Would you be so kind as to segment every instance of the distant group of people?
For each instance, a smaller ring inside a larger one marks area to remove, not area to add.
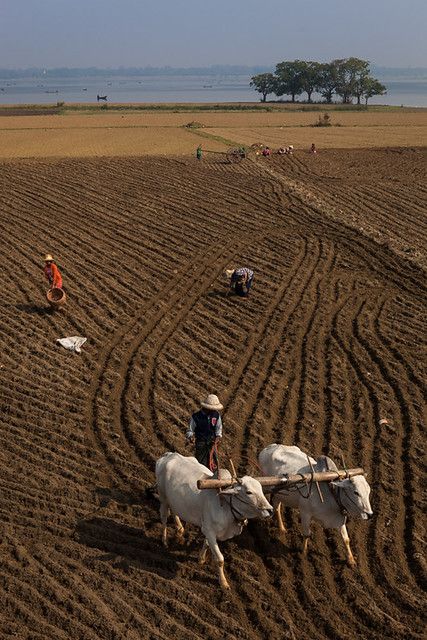
[[[286,147],[280,147],[277,152],[280,155],[291,155],[293,154],[294,146],[292,145],[290,145]]]

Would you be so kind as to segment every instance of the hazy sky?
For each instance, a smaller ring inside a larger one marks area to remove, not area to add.
[[[275,65],[278,61],[295,58],[321,60],[352,56],[361,57],[382,66],[427,66],[427,0],[22,0],[0,0],[0,68],[36,67],[79,67],[92,66],[105,67],[132,66],[204,66],[216,64]]]

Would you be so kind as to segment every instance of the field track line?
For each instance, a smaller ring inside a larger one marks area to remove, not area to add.
[[[119,327],[99,353],[97,369],[91,383],[85,412],[91,441],[95,437],[95,442],[117,474],[128,484],[129,478],[117,466],[114,459],[104,441],[99,421],[98,406],[98,399],[104,383],[103,379],[116,350],[122,348],[123,342],[127,343],[124,354],[120,354],[120,367],[119,376],[109,393],[109,413],[115,429],[119,434],[123,431],[136,464],[144,462],[146,467],[152,469],[154,460],[147,455],[129,428],[123,406],[123,397],[126,393],[129,383],[127,368],[132,362],[138,349],[166,315],[175,313],[177,308],[181,319],[197,298],[215,278],[234,253],[230,246],[225,249],[221,246],[207,255],[204,251],[197,257],[193,257],[191,263],[184,265],[156,296],[136,311],[133,317]],[[215,260],[220,260],[219,266],[210,267]],[[183,295],[185,300],[184,307],[179,309]],[[189,290],[191,294],[188,302],[185,298]],[[151,417],[145,413],[145,418],[148,423]]]

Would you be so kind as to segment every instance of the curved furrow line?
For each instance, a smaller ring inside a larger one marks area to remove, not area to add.
[[[142,369],[141,391],[139,400],[141,404],[141,422],[145,432],[155,436],[158,441],[168,450],[172,447],[169,438],[159,427],[154,403],[155,369],[159,353],[180,324],[192,310],[201,295],[226,267],[232,255],[237,251],[238,245],[237,240],[225,247],[211,251],[209,258],[203,267],[198,265],[196,276],[190,286],[186,287],[186,296],[183,303],[179,292],[177,297],[172,297],[168,312],[164,313],[153,326],[150,332],[144,335],[144,344],[148,347],[144,355],[144,365]],[[126,360],[127,366],[127,373],[121,389],[117,391],[117,398],[120,398],[120,418],[116,414],[116,424],[120,423],[126,434],[126,439],[138,453],[144,452],[142,458],[146,459],[144,443],[133,430],[132,426],[135,422],[131,411],[127,404],[127,396],[130,392],[131,382],[131,375],[142,343],[141,336],[135,338]],[[152,471],[156,456],[154,456],[148,469]]]
[[[305,323],[303,336],[299,343],[299,360],[301,364],[301,372],[299,382],[298,396],[295,420],[293,424],[291,422],[291,430],[294,434],[294,440],[297,445],[303,442],[308,444],[307,440],[315,439],[316,426],[313,422],[309,422],[306,415],[307,411],[307,391],[306,387],[309,368],[309,354],[311,337],[315,323],[317,314],[326,288],[330,281],[336,259],[335,253],[333,250],[331,254],[326,253],[325,260],[325,265],[316,284],[316,288],[314,298],[315,301],[308,319]],[[317,363],[320,373],[321,378],[324,380],[323,361]],[[324,405],[319,401],[317,404],[318,409]],[[315,420],[315,412],[313,410],[311,419]],[[318,389],[318,392],[322,395],[324,390]],[[324,417],[320,416],[320,421],[324,421]]]
[[[424,272],[417,265],[399,257],[395,253],[384,247],[378,253],[378,247],[374,240],[366,236],[361,237],[359,233],[351,226],[345,223],[342,219],[336,220],[329,214],[328,209],[311,196],[310,192],[293,181],[284,178],[268,169],[270,175],[275,175],[277,179],[282,180],[289,190],[286,194],[297,203],[295,207],[289,207],[288,213],[295,216],[296,221],[302,222],[319,229],[321,228],[332,234],[331,240],[347,248],[347,250],[356,256],[362,258],[373,273],[387,279],[401,289],[405,289],[412,295],[419,297],[423,294],[426,299],[427,289],[425,283]],[[330,209],[334,214],[334,208]]]
[[[348,388],[345,380],[343,385],[343,382],[339,375],[339,369],[335,363],[338,355],[339,346],[332,338],[332,327],[336,325],[337,318],[350,301],[354,291],[347,292],[342,299],[339,289],[339,281],[336,281],[335,288],[334,305],[329,320],[326,334],[324,350],[325,356],[325,381],[323,399],[324,424],[321,435],[322,439],[321,451],[325,455],[329,455],[334,459],[334,452],[337,448],[334,437],[337,424],[342,423],[350,414],[348,403]],[[353,453],[347,438],[342,443],[343,434],[340,433],[339,450]],[[338,380],[342,385],[337,388]],[[344,395],[345,401],[342,401]]]
[[[358,560],[365,575],[363,584],[349,569],[339,570],[337,566],[333,573],[334,577],[336,597],[346,600],[347,608],[343,607],[343,611],[351,610],[359,624],[355,626],[360,626],[360,606],[354,596],[354,590],[359,588],[368,589],[374,599],[377,588],[374,580],[367,580],[370,570],[366,576],[366,562],[363,556]],[[356,433],[356,445],[355,449],[347,438],[343,447],[343,438],[346,434],[346,430],[341,428],[339,421],[335,427],[337,437],[335,447],[333,443],[334,429],[333,425],[325,426],[324,437],[324,453],[331,453],[331,445],[334,452],[344,451],[348,466],[357,466],[359,462],[360,451],[357,445],[358,437]],[[375,629],[379,632],[384,632],[386,628],[383,618],[386,612],[366,610],[362,620],[365,628],[360,628],[358,633],[361,637],[365,637],[369,631]],[[329,555],[331,566],[337,565],[343,555],[342,542],[335,533],[334,537],[330,535],[324,536]],[[332,324],[336,329],[338,316],[351,298],[350,293],[345,301],[339,305],[332,317]],[[350,401],[346,399],[345,413],[349,416],[351,411]],[[330,378],[331,384],[336,383],[336,376],[331,373]],[[362,542],[361,549],[365,549],[366,545],[365,536],[362,536]],[[353,390],[357,389],[357,378],[351,386]],[[350,535],[354,545],[353,531],[350,527]],[[330,406],[325,409],[326,416],[330,410]],[[333,350],[339,349],[336,342]],[[394,615],[389,607],[389,615]],[[319,551],[321,550],[323,545],[319,545]],[[357,556],[358,544],[355,548]],[[328,400],[327,394],[324,400]],[[339,464],[339,458],[335,459]],[[397,626],[401,624],[397,620]]]
[[[257,324],[256,330],[251,333],[247,340],[246,353],[234,367],[233,374],[228,385],[224,415],[229,419],[245,425],[258,401],[258,396],[262,391],[263,382],[279,348],[270,353],[269,345],[275,342],[276,336],[280,336],[279,340],[283,341],[283,330],[303,297],[319,261],[318,247],[313,247],[314,259],[310,259],[309,265],[305,265],[308,254],[309,246],[305,238],[304,243],[286,279],[283,279],[275,295],[269,304],[262,318]],[[234,452],[238,451],[238,458],[246,457],[249,434],[245,427],[240,440],[236,440],[234,444]],[[287,310],[289,291],[296,300]],[[242,408],[242,391],[246,389],[251,393],[244,396],[245,404]]]
[[[342,584],[337,586],[327,573],[322,578],[326,589],[327,587],[330,599],[338,599],[343,596],[346,590],[342,588]],[[368,627],[358,623],[358,617],[344,609],[342,610],[342,619],[347,618],[346,623],[348,627],[355,628],[360,627],[359,632],[361,635],[365,633]],[[326,549],[330,557],[331,566],[336,560],[337,553],[334,547],[338,546],[335,541],[333,546],[327,544]],[[322,568],[324,564],[323,559],[317,568],[316,557],[312,560],[314,575],[318,576],[323,573]],[[317,540],[315,549],[319,548],[319,552],[325,553],[325,543],[321,544]],[[330,263],[329,279],[333,271],[333,264],[335,257]],[[311,454],[313,451],[313,439],[310,445],[307,445]],[[308,584],[312,584],[313,575],[310,579],[304,580]],[[351,602],[351,591],[346,596]],[[290,582],[294,582],[296,576],[291,576]],[[340,303],[339,309],[346,303]],[[294,443],[294,437],[289,440]],[[301,376],[301,380],[304,380],[304,376]],[[316,335],[313,340],[317,341]],[[326,450],[328,454],[329,445]],[[331,319],[328,325],[330,328]],[[340,555],[343,554],[341,549]],[[316,434],[314,436],[316,440]]]
[[[196,287],[196,296],[200,294],[213,278],[209,269],[212,258],[203,254],[198,258],[194,257],[191,266],[180,270],[173,280],[168,283],[156,298],[152,299],[146,306],[139,309],[137,314],[118,329],[98,357],[98,366],[89,390],[86,413],[87,421],[98,447],[103,453],[110,466],[125,482],[129,484],[129,476],[119,469],[106,441],[103,436],[103,418],[100,413],[100,405],[103,385],[107,387],[109,398],[107,405],[103,406],[104,416],[108,423],[112,422],[111,436],[120,438],[120,444],[126,443],[126,448],[139,469],[142,462],[148,468],[152,468],[154,459],[152,455],[148,455],[136,438],[127,422],[121,399],[126,392],[129,384],[129,374],[128,367],[132,365],[137,351],[140,346],[168,313],[173,313],[176,306],[191,287]],[[106,372],[116,369],[120,370],[110,382],[106,377]],[[134,480],[131,485],[139,486],[140,481]],[[201,271],[206,272],[200,285]],[[216,249],[218,256],[222,255],[223,251]],[[142,318],[143,328],[139,327]]]
[[[330,275],[333,270],[333,267],[335,258],[334,256],[329,258],[329,263],[326,268],[325,266],[324,269],[324,274],[328,274]],[[331,593],[334,591],[334,587],[333,582],[329,581],[330,585],[330,589]],[[353,627],[357,626],[356,623],[357,618],[353,618],[351,621]],[[309,598],[307,598],[307,594],[304,594],[304,600],[309,600]],[[325,624],[329,624],[330,620],[329,623],[324,617],[323,620]],[[301,601],[301,596],[302,594],[300,593],[300,599]],[[313,315],[315,315],[315,312],[313,312]],[[336,628],[336,625],[334,625],[334,628]],[[319,285],[318,283],[317,287],[317,289]]]
[[[366,391],[369,401],[369,420],[366,425],[367,429],[373,429],[373,440],[369,441],[371,461],[367,468],[372,479],[374,519],[367,532],[369,543],[364,545],[369,559],[368,568],[373,574],[373,580],[377,589],[383,590],[384,604],[389,600],[393,601],[397,606],[414,610],[415,606],[402,596],[396,589],[396,582],[394,577],[389,577],[389,567],[382,559],[384,542],[382,532],[387,531],[387,518],[395,519],[396,510],[385,502],[385,498],[381,492],[375,492],[375,487],[383,487],[388,484],[387,475],[390,471],[390,467],[385,465],[385,459],[391,456],[390,445],[388,441],[384,442],[384,435],[379,423],[382,417],[381,404],[373,381],[372,370],[376,367],[366,352],[358,353],[358,343],[353,336],[353,325],[364,303],[362,300],[352,312],[351,317],[345,321],[345,330],[341,329],[339,325],[340,316],[337,317],[337,323],[332,330],[333,337],[345,354],[360,384]],[[352,335],[348,347],[345,341]],[[343,337],[339,334],[343,331]]]
[[[419,376],[412,366],[404,356],[401,351],[396,348],[390,338],[386,336],[384,332],[381,328],[381,318],[383,314],[386,315],[387,313],[385,306],[387,302],[385,299],[380,306],[378,314],[375,316],[373,325],[379,342],[386,346],[393,359],[398,362],[400,366],[404,368],[406,375],[412,384],[414,384],[419,390],[422,395],[424,401],[427,401],[427,385],[424,380],[424,379]],[[425,326],[421,329],[425,331]]]
[[[353,228],[344,224],[325,219],[319,220],[318,215],[312,216],[316,208],[310,210],[298,208],[295,212],[291,210],[291,214],[298,211],[300,217],[306,217],[307,224],[314,224],[323,228],[331,235],[334,242],[363,262],[365,271],[370,271],[370,276],[377,276],[395,286],[406,291],[412,296],[425,299],[427,291],[425,284],[425,280],[422,270],[406,260],[400,258],[389,249],[383,246],[379,253],[377,244],[371,239],[365,236],[361,237]]]
[[[409,385],[405,383],[405,369],[401,367],[398,361],[393,361],[393,366],[389,365],[390,359],[383,351],[381,343],[377,342],[372,320],[368,313],[361,318],[366,306],[364,303],[353,323],[354,335],[370,358],[377,365],[383,379],[392,391],[399,409],[401,423],[404,427],[404,434],[400,444],[394,439],[397,458],[402,460],[403,464],[401,473],[396,469],[394,470],[396,486],[400,485],[404,497],[403,501],[404,509],[404,524],[403,535],[398,535],[395,525],[394,531],[399,540],[404,540],[407,565],[407,572],[411,574],[421,590],[425,589],[426,585],[423,565],[419,561],[419,556],[414,540],[417,530],[417,519],[415,495],[417,494],[413,472],[416,467],[412,460],[414,448],[413,443],[417,430],[416,421],[417,411],[413,408],[408,389]],[[383,300],[370,311],[377,319],[381,311]],[[369,341],[365,336],[361,328],[369,332]],[[422,423],[423,415],[418,413],[418,422]]]
[[[303,327],[310,312],[304,306],[304,298],[308,297],[311,302],[312,297],[311,292],[318,290],[315,297],[316,303],[311,316],[314,321],[320,298],[318,289],[320,285],[324,285],[325,276],[333,269],[333,259],[329,258],[328,252],[320,241],[318,259],[304,288],[300,297],[293,299],[289,314],[285,314],[286,321],[283,325],[281,333],[283,337],[278,347],[275,351],[274,358],[271,363],[263,386],[268,387],[274,366],[283,367],[284,373],[288,368],[288,376],[291,368],[297,370],[299,359],[295,354],[298,344],[304,344],[306,336],[302,337]],[[275,415],[274,406],[279,408],[283,400],[283,385],[278,383],[267,399],[268,405],[272,410],[272,415]],[[245,425],[245,429],[248,433],[248,440],[251,434],[251,427],[254,415],[257,409],[256,403]],[[287,381],[285,396],[293,393],[292,381],[284,376]],[[263,422],[263,431],[268,433],[269,421]],[[301,318],[302,313],[304,318],[301,323],[296,326],[297,321]],[[284,361],[281,363],[280,350],[282,350]],[[290,343],[287,349],[286,346],[288,340]],[[268,443],[264,438],[264,445]],[[256,456],[256,447],[254,452]]]
[[[191,340],[198,340],[197,336],[209,331],[210,348],[206,352],[206,357],[200,353],[200,363],[195,359],[188,371],[179,386],[180,401],[176,410],[174,422],[178,421],[182,424],[186,424],[187,417],[184,410],[180,412],[181,408],[186,406],[183,389],[188,391],[189,378],[200,388],[215,385],[218,389],[218,376],[222,375],[220,386],[224,391],[220,396],[235,397],[239,384],[239,380],[245,367],[252,357],[255,348],[264,327],[268,327],[275,315],[280,317],[280,312],[276,308],[278,301],[284,299],[284,292],[287,285],[285,281],[273,296],[267,307],[260,309],[250,322],[242,322],[250,317],[254,306],[258,307],[256,301],[259,294],[254,293],[249,308],[243,300],[232,310],[234,323],[230,328],[230,348],[235,348],[236,340],[240,340],[238,333],[239,328],[245,330],[245,341],[241,352],[243,356],[236,362],[232,359],[228,368],[218,367],[212,369],[212,376],[209,375],[210,367],[209,363],[213,356],[212,349],[212,341],[215,335],[221,340],[221,322],[223,334],[230,308],[233,303],[233,299],[215,298],[207,298],[205,303],[195,316],[196,322],[196,328],[200,324],[198,332],[194,333],[194,328],[190,335]],[[288,280],[293,277],[298,270],[302,260],[301,256],[291,267],[292,276],[288,276]],[[214,319],[216,314],[218,321],[218,334],[212,333],[210,318]],[[166,370],[173,360],[174,350],[169,350]],[[197,370],[206,375],[201,376],[199,385],[197,385]],[[257,279],[256,292],[264,287]],[[254,324],[262,328],[254,335],[253,328]],[[212,308],[209,313],[203,314],[203,309],[209,309],[212,299]],[[270,339],[274,338],[272,329],[269,329]],[[191,321],[186,327],[195,327]],[[178,344],[182,338],[178,335]],[[166,400],[162,395],[162,404]],[[190,406],[194,400],[191,397]],[[262,351],[265,347],[260,344]],[[191,353],[191,346],[187,356]],[[255,272],[258,273],[258,265]],[[223,353],[221,347],[221,358]]]

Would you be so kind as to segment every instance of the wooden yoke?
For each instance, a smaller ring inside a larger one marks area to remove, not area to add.
[[[281,477],[277,476],[263,477],[254,478],[259,481],[262,487],[270,488],[274,487],[278,488],[303,483],[308,484],[312,482],[330,482],[344,479],[359,475],[364,475],[364,468],[356,468],[346,470],[319,472],[290,475]],[[230,480],[210,479],[201,479],[197,481],[197,489],[216,489],[228,487],[238,484],[238,480],[234,478]]]

